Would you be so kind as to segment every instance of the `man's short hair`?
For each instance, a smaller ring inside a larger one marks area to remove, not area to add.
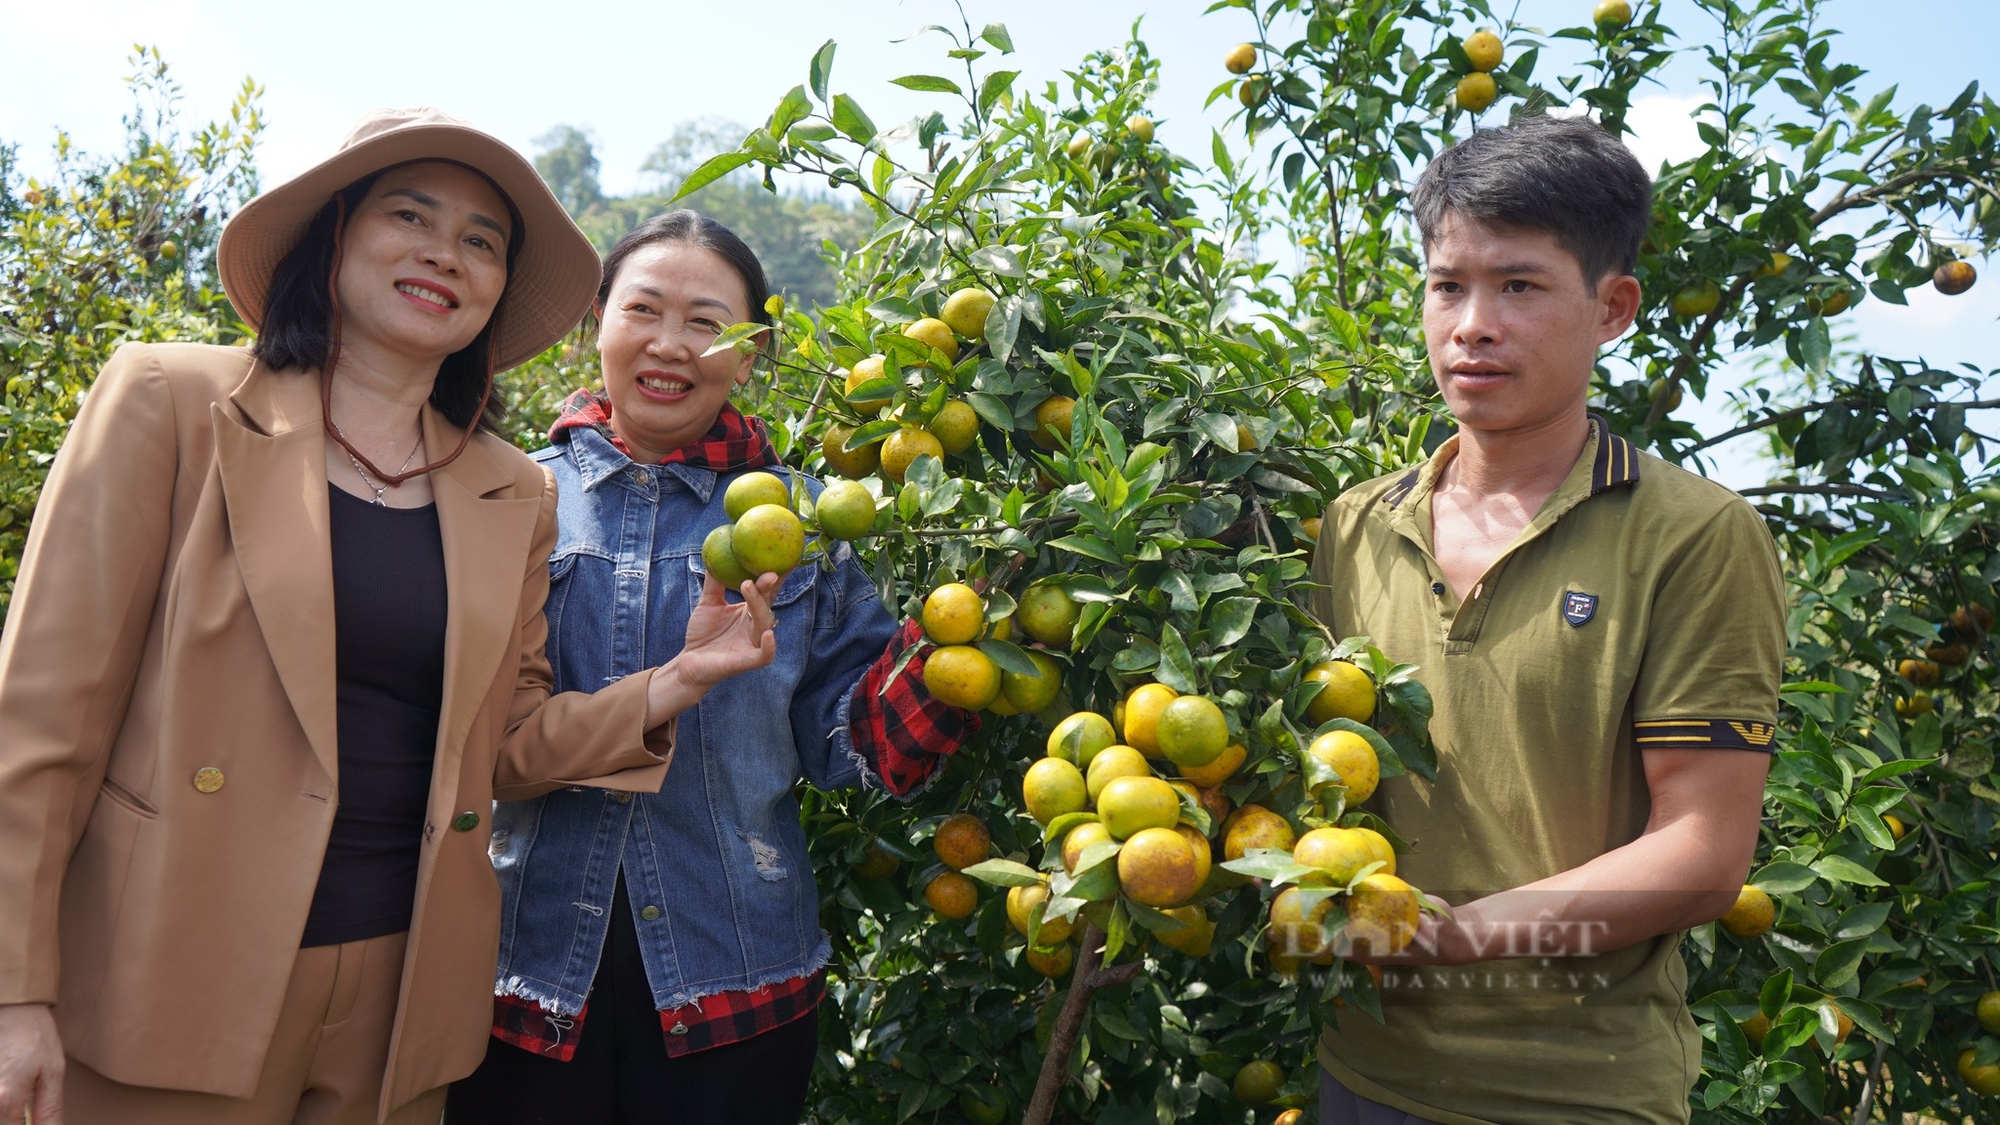
[[[1545,231],[1577,259],[1591,291],[1606,274],[1632,273],[1650,217],[1652,181],[1631,151],[1614,136],[1587,118],[1558,118],[1536,114],[1500,128],[1479,131],[1436,156],[1422,173],[1411,195],[1414,211],[1426,250],[1441,233],[1448,218],[1456,216],[1501,229]]]

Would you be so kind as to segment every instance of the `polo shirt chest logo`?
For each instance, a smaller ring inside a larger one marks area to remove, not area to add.
[[[1564,619],[1573,627],[1579,627],[1593,618],[1598,601],[1598,595],[1574,591],[1566,591],[1562,600],[1561,612]]]

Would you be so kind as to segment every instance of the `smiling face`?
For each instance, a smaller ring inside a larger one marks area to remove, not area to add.
[[[1449,215],[1426,250],[1427,276],[1423,318],[1433,373],[1449,408],[1462,427],[1497,434],[1518,434],[1582,423],[1597,348],[1621,335],[1635,317],[1639,299],[1639,282],[1629,275],[1606,276],[1591,292],[1577,261],[1549,232],[1501,229]]]
[[[507,246],[512,234],[507,203],[483,176],[452,163],[424,162],[392,168],[379,176],[345,222],[338,287],[343,341],[408,359],[435,363],[471,344],[488,322],[506,286]]]
[[[755,357],[731,349],[709,356],[702,355],[726,327],[750,320],[746,285],[734,267],[718,253],[690,244],[668,241],[644,246],[627,257],[612,280],[605,307],[600,310],[599,350],[607,395],[611,402],[611,426],[642,464],[657,462],[661,456],[699,440],[714,424],[733,388],[748,381]]]

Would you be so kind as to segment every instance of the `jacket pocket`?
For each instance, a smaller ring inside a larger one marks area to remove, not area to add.
[[[150,802],[112,777],[107,776],[101,786],[101,795],[106,798],[136,814],[149,819],[157,819],[159,812],[158,808]]]

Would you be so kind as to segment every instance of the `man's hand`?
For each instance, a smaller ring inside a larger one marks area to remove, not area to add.
[[[62,1125],[61,1091],[65,1059],[49,1005],[38,1003],[0,1004],[0,1125],[16,1125],[31,1118],[33,1125]]]

